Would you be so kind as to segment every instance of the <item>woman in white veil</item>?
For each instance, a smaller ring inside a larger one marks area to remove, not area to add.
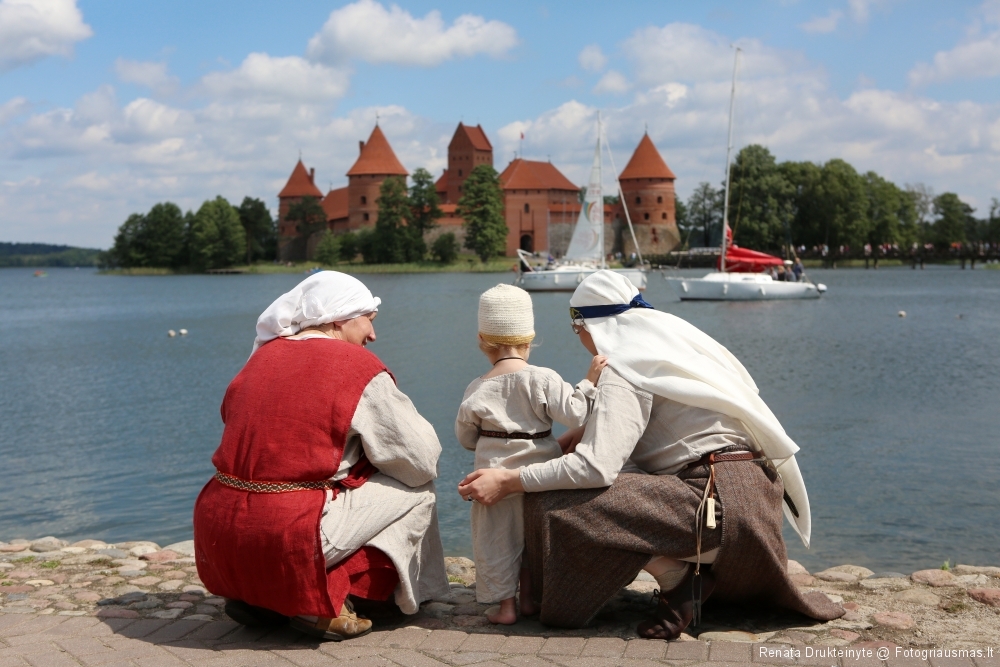
[[[759,396],[751,377],[736,358],[713,339],[680,318],[654,310],[627,279],[611,271],[600,271],[583,280],[570,301],[574,332],[590,353],[607,355],[609,365],[600,379],[593,414],[584,429],[566,434],[561,440],[566,456],[517,470],[475,471],[459,485],[460,494],[489,505],[511,493],[525,492],[526,557],[545,624],[580,628],[643,568],[660,583],[659,603],[652,618],[638,625],[639,636],[675,640],[698,616],[707,597],[768,602],[828,621],[845,613],[821,594],[800,594],[786,574],[786,551],[781,532],[783,510],[807,546],[810,530],[808,497],[794,457],[797,447]]]

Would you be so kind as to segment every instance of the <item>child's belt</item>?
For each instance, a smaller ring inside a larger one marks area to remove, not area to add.
[[[506,439],[524,439],[529,440],[542,439],[550,436],[552,432],[551,429],[541,432],[536,433],[516,432],[487,431],[479,428],[478,433],[479,437],[486,437]]]

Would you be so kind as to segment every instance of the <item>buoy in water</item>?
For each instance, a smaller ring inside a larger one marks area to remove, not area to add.
[[[179,330],[179,334],[182,336],[184,336],[188,334],[188,330],[183,328]]]
[[[172,338],[176,336],[176,332],[175,331],[171,329],[172,330],[168,330],[167,335]]]
[[[903,318],[905,318],[907,314],[906,315],[906,311],[902,310],[901,310],[899,311],[898,312],[898,317]]]

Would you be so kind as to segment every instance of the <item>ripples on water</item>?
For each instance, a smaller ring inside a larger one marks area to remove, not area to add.
[[[996,431],[1000,397],[1000,271],[938,269],[812,272],[831,289],[820,302],[680,303],[657,273],[651,275],[647,301],[694,323],[729,347],[751,372],[767,402],[802,449],[799,458],[813,505],[813,549],[807,552],[786,528],[790,554],[813,569],[847,562],[901,571],[938,566],[945,561],[1000,565],[1000,494]],[[52,534],[66,538],[149,539],[164,543],[190,537],[193,499],[213,471],[209,460],[222,432],[218,409],[226,386],[250,353],[256,316],[278,295],[300,281],[302,275],[134,277],[102,276],[89,271],[50,270],[48,278],[34,279],[30,270],[0,270],[0,540]],[[386,362],[419,409],[435,426],[444,446],[438,494],[443,535],[448,553],[471,555],[467,509],[453,488],[471,468],[472,454],[460,448],[453,437],[452,422],[466,384],[489,367],[475,345],[478,295],[510,274],[361,276],[383,303],[373,350]],[[531,362],[554,368],[572,383],[584,375],[589,357],[570,333],[567,294],[536,294],[534,300],[539,343]],[[165,331],[182,327],[191,335],[170,339]]]

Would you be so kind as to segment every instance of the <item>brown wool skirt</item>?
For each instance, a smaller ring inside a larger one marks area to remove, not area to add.
[[[541,622],[549,626],[583,628],[621,588],[629,584],[654,554],[683,559],[695,556],[694,518],[708,480],[708,466],[696,466],[677,475],[620,474],[612,486],[598,489],[568,490],[525,494],[525,565],[530,568],[536,602],[541,603]],[[774,470],[754,462],[716,463],[716,530],[703,530],[701,552],[720,548],[712,568],[717,583],[712,599],[737,602],[754,601],[785,607],[820,621],[842,617],[844,609],[819,592],[802,594],[786,576],[787,551],[781,534],[783,486]]]

